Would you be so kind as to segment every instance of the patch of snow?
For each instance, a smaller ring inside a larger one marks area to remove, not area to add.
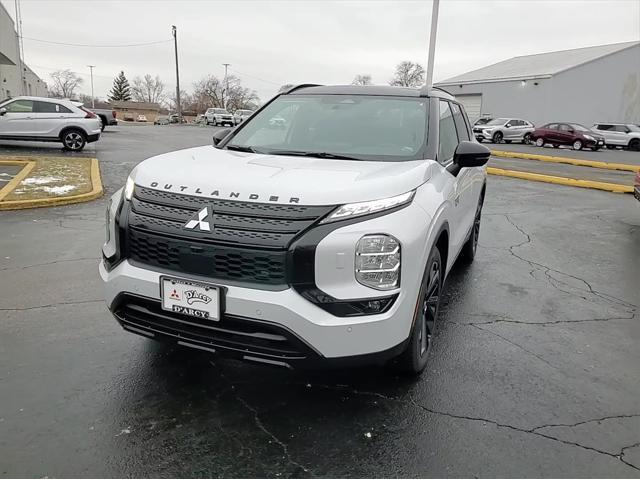
[[[75,185],[64,185],[60,186],[47,187],[47,186],[42,187],[42,188],[45,192],[50,193],[57,195],[62,195],[67,193],[77,188]]]
[[[54,182],[60,181],[64,178],[49,176],[45,176],[43,177],[32,177],[24,179],[22,182],[23,185],[39,185],[46,184]]]

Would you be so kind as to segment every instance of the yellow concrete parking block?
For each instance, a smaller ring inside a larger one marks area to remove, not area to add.
[[[633,193],[634,188],[633,186],[593,181],[546,175],[535,173],[521,171],[500,169],[501,168],[487,167],[487,173],[494,175],[522,179],[532,181],[549,183],[608,191],[618,193]]]
[[[580,159],[564,157],[550,156],[534,154],[496,150],[491,150],[492,155],[500,157],[531,160],[556,163],[571,164],[571,165],[588,167],[613,170],[636,172],[640,171],[640,166],[617,163],[610,163],[598,161]]]

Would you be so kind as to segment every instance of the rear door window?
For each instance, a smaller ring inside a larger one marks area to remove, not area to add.
[[[39,113],[71,113],[71,110],[60,104],[50,102],[34,101],[34,112]]]

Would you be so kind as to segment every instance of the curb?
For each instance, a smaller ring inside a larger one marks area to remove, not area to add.
[[[582,166],[603,169],[636,172],[640,171],[640,166],[616,163],[610,163],[597,161],[563,157],[559,157],[525,153],[496,150],[491,150],[491,155],[499,157],[512,158],[530,160],[558,163],[569,164],[576,166]]]
[[[553,176],[527,172],[503,169],[491,167],[487,167],[487,173],[494,175],[522,179],[532,181],[556,184],[607,191],[618,193],[633,193],[634,187],[632,186],[586,180],[582,180],[563,177]]]
[[[103,191],[98,160],[95,158],[91,158],[91,176],[92,190],[86,193],[62,197],[25,200],[0,201],[0,210],[14,210],[30,208],[57,206],[85,202],[101,197],[103,195]],[[16,187],[35,165],[35,162],[29,161],[32,165],[20,179],[15,183],[11,189],[2,194],[6,187],[0,192],[0,200]],[[12,181],[24,172],[28,167],[27,165]]]

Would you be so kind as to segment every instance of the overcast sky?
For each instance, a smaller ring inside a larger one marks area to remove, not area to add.
[[[251,0],[220,1],[208,0],[125,0],[21,0],[24,37],[57,42],[108,45],[170,40],[171,24],[178,26],[181,87],[190,92],[193,82],[208,74],[223,76],[225,62],[231,64],[230,71],[240,77],[245,85],[256,90],[263,101],[272,96],[281,84],[309,82],[328,84],[350,83],[356,74],[372,74],[374,83],[387,84],[397,63],[406,59],[426,64],[431,7],[430,0],[402,1],[291,0],[287,1]],[[434,76],[436,81],[514,56],[640,39],[640,0],[441,0]],[[170,91],[175,89],[173,42],[143,47],[107,48],[61,46],[24,39],[25,61],[47,82],[52,70],[68,68],[85,76],[83,92],[90,93],[87,64],[95,64],[94,79],[96,96],[105,98],[116,74],[123,69],[129,79],[147,73],[160,75]],[[0,0],[14,16],[14,0]]]

